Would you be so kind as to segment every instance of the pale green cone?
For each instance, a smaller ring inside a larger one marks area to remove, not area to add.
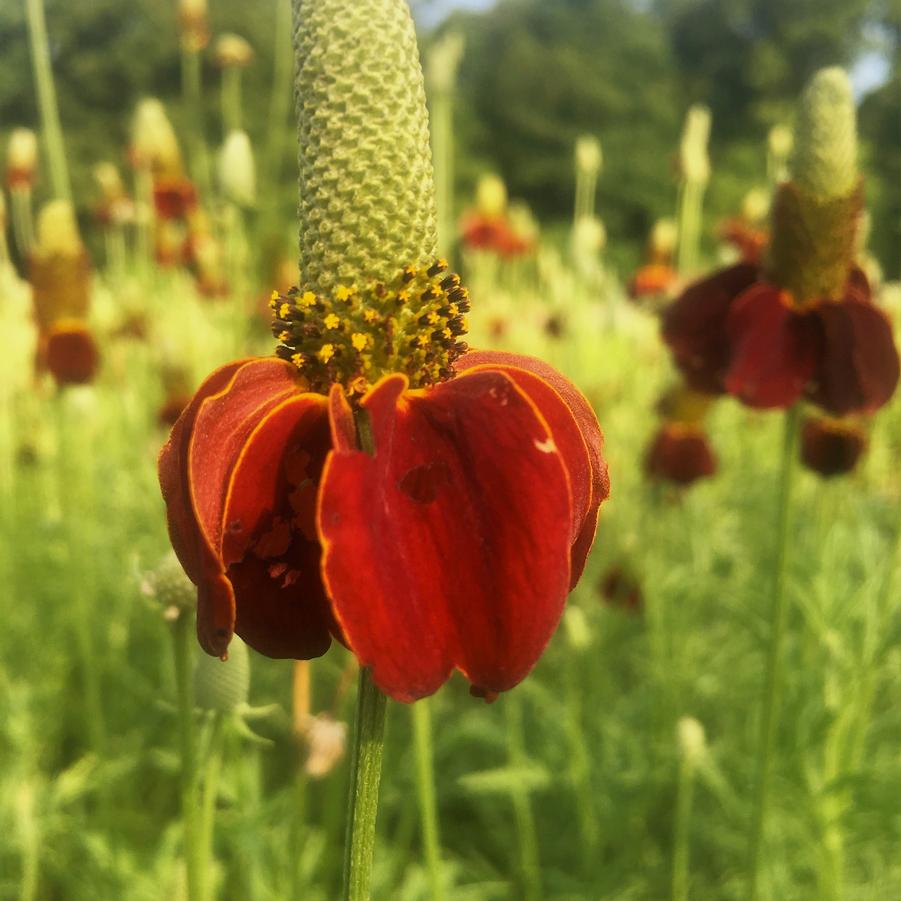
[[[791,165],[792,179],[798,188],[822,202],[850,194],[857,182],[857,149],[856,116],[851,86],[847,75],[841,68],[833,67],[819,70],[805,88],[800,101],[797,117],[794,151]]]
[[[862,195],[857,167],[856,118],[850,84],[846,74],[839,67],[819,70],[805,89],[799,105],[790,180],[778,189],[773,205],[772,238],[767,267],[772,279],[789,291],[795,303],[801,305],[824,300],[838,300],[843,296],[848,275],[854,259],[857,230],[862,209]]]
[[[295,94],[298,123],[300,180],[299,193],[301,289],[329,295],[339,285],[364,284],[393,277],[405,264],[420,266],[435,259],[437,244],[434,190],[425,94],[414,27],[407,4],[401,0],[294,0]]]

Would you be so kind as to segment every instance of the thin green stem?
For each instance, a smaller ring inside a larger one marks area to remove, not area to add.
[[[213,717],[210,733],[207,756],[204,768],[204,776],[201,803],[200,842],[198,870],[201,878],[201,884],[199,888],[201,901],[208,901],[214,896],[206,877],[209,872],[213,853],[213,846],[215,817],[224,752],[225,716],[220,712],[216,712]]]
[[[683,753],[679,771],[676,806],[672,882],[672,901],[687,901],[689,894],[690,853],[689,829],[691,820],[695,778],[695,764]]]
[[[785,413],[784,436],[776,522],[776,555],[772,572],[772,599],[769,619],[770,631],[767,655],[761,719],[749,846],[749,898],[754,901],[760,897],[760,888],[764,859],[764,835],[769,799],[772,763],[781,702],[783,657],[782,650],[787,609],[785,588],[789,545],[789,525],[800,418],[800,411],[797,405]]]
[[[292,22],[291,0],[277,0],[273,54],[273,79],[269,107],[269,125],[266,149],[266,164],[261,170],[261,175],[267,181],[262,186],[263,201],[270,210],[276,202],[283,172],[287,143],[285,139],[292,96],[292,81],[293,49],[291,40]]]
[[[221,110],[224,132],[226,136],[231,131],[241,129],[242,114],[241,85],[242,73],[239,66],[226,66],[222,71],[221,82]]]
[[[538,844],[536,826],[530,797],[527,789],[518,786],[512,793],[515,823],[520,855],[520,867],[523,885],[523,898],[527,901],[539,901],[543,898]],[[512,694],[506,699],[507,729],[507,747],[509,763],[514,767],[523,765],[526,759],[523,720],[523,704],[518,694]]]
[[[442,872],[439,823],[436,800],[433,760],[431,708],[429,699],[423,699],[412,705],[412,712],[416,766],[417,790],[420,811],[423,843],[431,893],[433,901],[443,901],[445,896]]]
[[[387,698],[375,685],[367,668],[360,667],[356,713],[351,762],[350,790],[345,848],[343,894],[344,901],[368,901],[369,897],[383,751],[383,741]]]
[[[200,187],[201,195],[208,200],[211,188],[210,179],[209,159],[203,125],[203,108],[201,65],[201,57],[199,51],[183,46],[181,57],[181,72],[183,101],[187,113],[188,125],[187,129],[192,176]]]
[[[201,865],[201,823],[199,813],[197,775],[197,748],[192,663],[195,640],[194,618],[183,610],[173,625],[174,652],[178,713],[178,722],[181,764],[181,799],[184,836],[184,849],[187,878],[188,901],[203,901],[203,875]]]
[[[71,203],[72,196],[51,62],[43,0],[26,0],[26,10],[35,81],[37,89],[43,136],[54,197]]]

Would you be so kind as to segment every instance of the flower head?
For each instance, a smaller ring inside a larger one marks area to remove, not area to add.
[[[59,387],[87,384],[94,380],[100,363],[99,351],[91,333],[84,323],[77,320],[62,320],[52,326],[46,338],[46,366]]]
[[[869,282],[854,260],[862,193],[855,166],[854,111],[846,76],[834,68],[817,74],[802,101],[791,182],[780,185],[774,201],[771,238],[762,263],[744,262],[690,285],[664,316],[662,332],[678,365],[693,388],[713,393],[729,392],[750,406],[762,408],[788,407],[804,396],[834,415],[872,412],[885,404],[894,392],[899,376],[899,361],[889,320],[873,301]]]
[[[16,128],[11,132],[7,148],[6,167],[6,185],[11,190],[29,189],[33,185],[37,163],[38,150],[37,145],[37,137],[34,131],[24,128]]]
[[[861,424],[852,419],[839,419],[828,417],[808,417],[804,422],[801,435],[801,460],[805,466],[825,478],[846,474],[854,469],[867,447],[868,441],[866,433]]]
[[[198,632],[208,653],[223,655],[234,631],[256,650],[274,657],[309,658],[323,654],[333,637],[349,646],[383,691],[404,702],[431,694],[458,668],[471,681],[474,693],[487,698],[516,685],[532,668],[560,618],[567,593],[578,578],[594,536],[598,507],[609,491],[597,420],[587,402],[560,374],[536,359],[467,351],[461,341],[470,300],[459,279],[435,258],[434,209],[424,95],[410,13],[401,2],[318,0],[298,18],[298,114],[301,140],[300,287],[271,297],[278,356],[236,361],[214,372],[199,389],[175,425],[159,461],[173,547],[198,590]],[[353,149],[366,148],[366,165],[360,165]],[[403,62],[385,70],[388,57]]]

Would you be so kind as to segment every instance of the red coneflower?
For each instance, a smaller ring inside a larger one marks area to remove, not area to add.
[[[848,473],[854,469],[867,447],[868,442],[866,432],[860,424],[853,420],[845,420],[827,417],[809,417],[804,422],[801,434],[801,460],[806,467],[827,478]]]
[[[873,301],[868,280],[854,262],[855,238],[862,202],[861,186],[854,163],[854,111],[847,83],[826,73],[815,81],[801,112],[811,121],[799,125],[793,181],[781,185],[774,200],[772,237],[765,264],[740,263],[690,286],[665,314],[662,331],[676,362],[692,386],[711,393],[728,392],[754,408],[787,408],[804,397],[835,416],[874,412],[891,398],[899,378],[899,361],[890,322]],[[825,135],[819,125],[835,114],[842,127]]]
[[[77,320],[64,320],[55,324],[51,329],[46,340],[46,365],[58,386],[89,384],[94,381],[100,364],[100,357],[97,345],[90,331],[85,324]]]

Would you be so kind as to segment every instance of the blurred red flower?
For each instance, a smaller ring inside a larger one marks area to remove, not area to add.
[[[198,587],[198,628],[201,644],[210,654],[224,655],[233,632],[267,656],[309,658],[324,654],[333,637],[349,646],[385,693],[408,702],[436,691],[456,667],[471,681],[473,694],[490,697],[517,684],[534,665],[559,621],[566,595],[578,579],[594,537],[598,508],[610,491],[597,420],[587,401],[565,378],[541,361],[509,354],[471,351],[455,361],[453,379],[412,391],[404,374],[385,374],[358,403],[369,424],[374,454],[361,449],[354,412],[338,384],[327,394],[311,393],[295,367],[275,357],[240,360],[215,371],[202,385],[177,422],[160,458],[160,475],[172,542],[185,570]]]
[[[47,368],[59,386],[93,383],[100,364],[100,356],[96,343],[87,326],[77,320],[62,320],[51,327],[46,340],[46,353],[45,360]]]
[[[717,469],[717,461],[706,435],[700,425],[675,422],[664,422],[654,437],[645,457],[645,470],[650,477],[667,481],[683,486],[688,486],[700,479],[714,475]]]
[[[801,435],[801,459],[806,467],[827,478],[848,473],[853,470],[867,446],[867,437],[863,428],[854,421],[820,417],[810,417],[805,420]]]
[[[743,262],[690,285],[664,315],[663,334],[681,371],[693,388],[710,393],[730,393],[749,406],[760,408],[787,408],[803,397],[835,415],[875,411],[890,399],[899,379],[899,361],[889,319],[872,301],[869,283],[858,266],[850,270],[841,298],[796,304],[790,293],[769,281],[757,266]]]

